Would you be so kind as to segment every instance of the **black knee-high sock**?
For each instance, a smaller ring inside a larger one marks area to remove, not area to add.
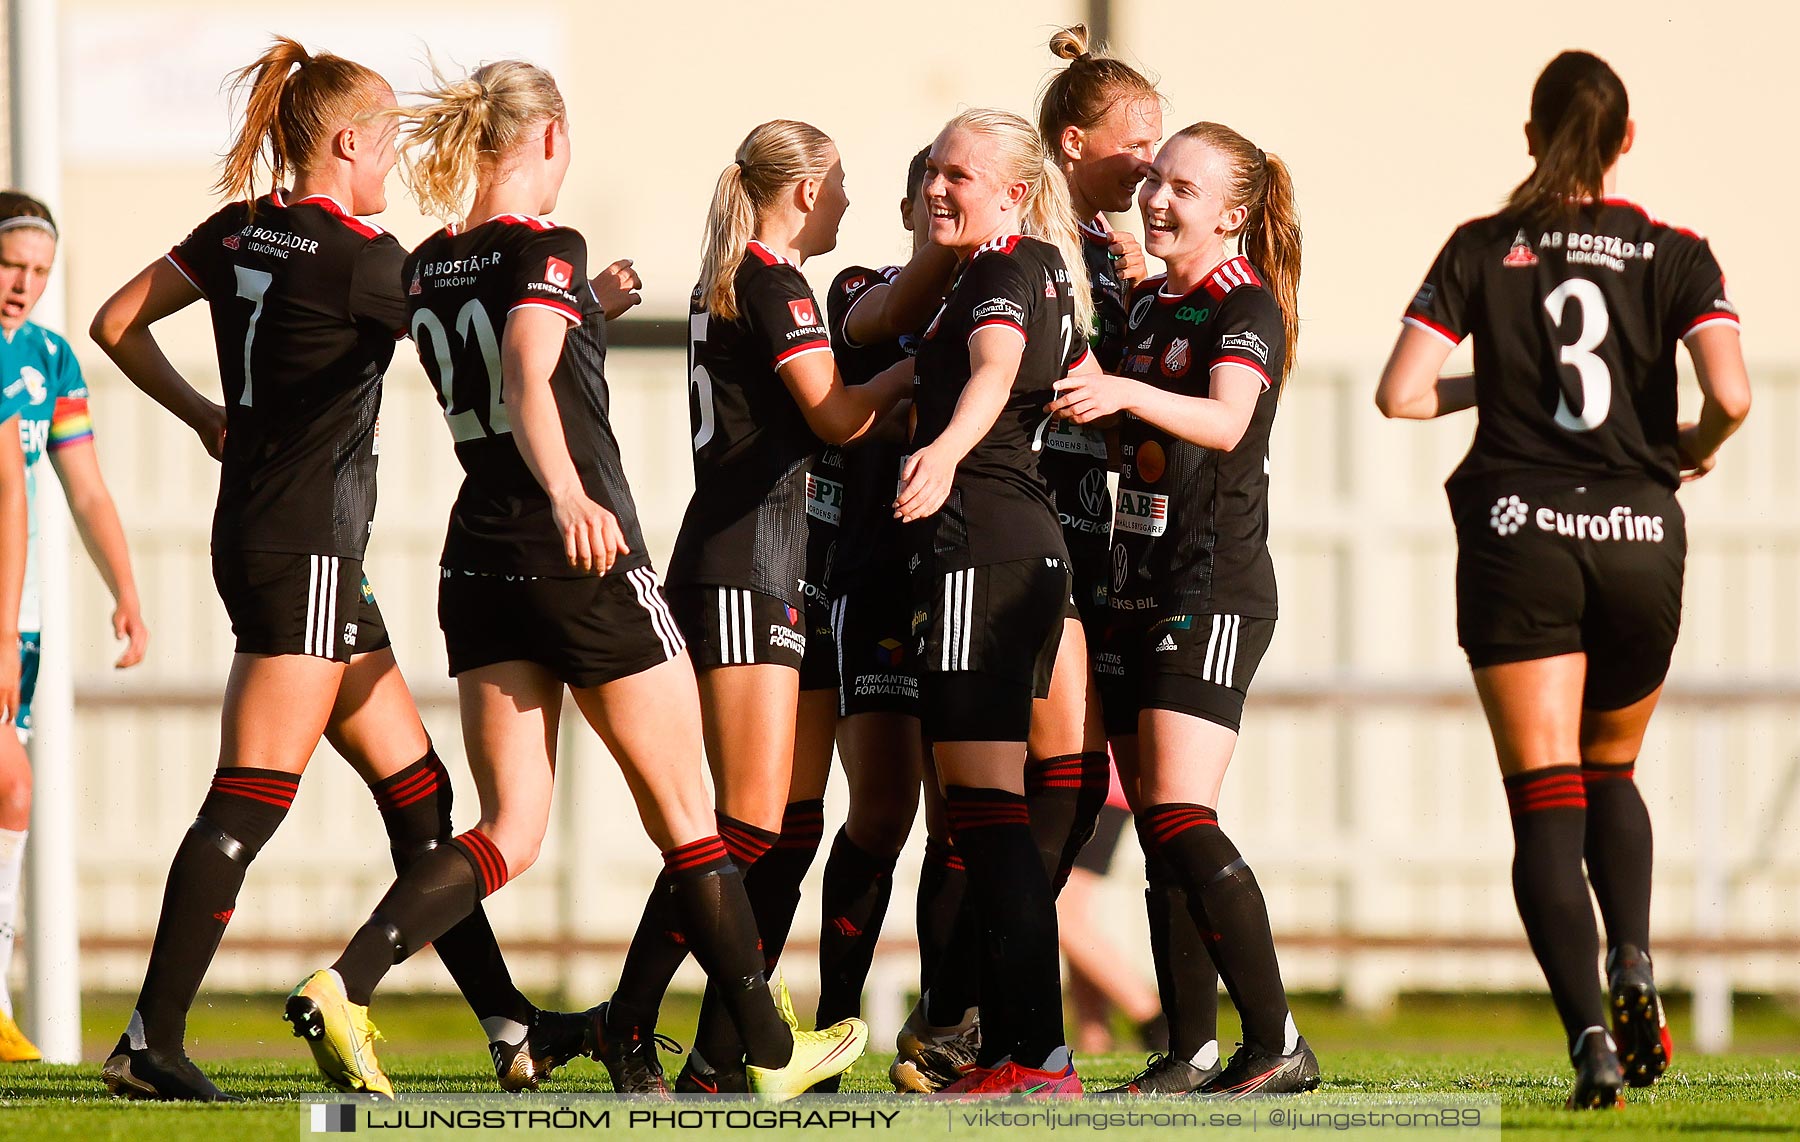
[[[178,1051],[184,1041],[186,1017],[233,912],[248,866],[283,821],[297,790],[299,775],[251,767],[219,770],[170,867],[159,920],[136,1011],[146,1045],[159,1052]]]
[[[1626,943],[1648,952],[1653,850],[1652,828],[1648,811],[1634,779],[1634,762],[1613,765],[1583,761],[1581,769],[1587,803],[1584,850],[1587,870],[1604,921],[1609,949]]]
[[[780,945],[771,940],[771,931],[779,927],[780,940],[785,942],[787,928],[791,923],[792,911],[789,905],[785,922],[781,918],[784,903],[780,890],[780,877],[762,877],[762,864],[772,858],[781,836],[720,813],[716,814],[721,837],[732,860],[741,871],[744,891],[750,903],[757,948],[762,956],[765,978],[778,958]],[[745,1046],[737,1033],[730,1012],[717,988],[710,981],[703,995],[692,1055],[710,1068],[737,1066],[745,1056]],[[758,893],[753,886],[760,881],[764,889]]]
[[[792,1034],[776,1012],[763,971],[754,918],[739,875],[720,837],[708,837],[665,853],[665,875],[659,881],[674,901],[686,942],[709,977],[709,993],[727,1011],[748,1064],[769,1069],[784,1066],[792,1059]]]
[[[530,1024],[534,1007],[515,985],[484,910],[480,905],[432,943],[440,959],[491,1040],[503,1038],[512,1043]],[[387,831],[396,872],[401,873],[426,852],[450,841],[453,797],[450,776],[433,748],[422,759],[370,786]]]
[[[1056,893],[1060,893],[1082,848],[1093,836],[1108,791],[1110,762],[1105,750],[1028,760],[1025,772],[1026,794],[1033,838]]]
[[[935,982],[945,970],[946,960],[965,894],[967,871],[948,838],[932,837],[928,833],[919,882],[915,918],[920,948],[921,988],[928,991],[936,986]],[[973,1005],[974,990],[972,984],[966,991]],[[951,1021],[959,1020],[963,1013],[960,1009]]]
[[[401,873],[333,966],[342,979],[346,996],[354,1003],[367,1006],[376,986],[388,971],[472,913],[481,900],[504,885],[509,876],[502,853],[479,829],[473,829],[422,855]]]
[[[1163,803],[1143,810],[1139,835],[1147,837],[1187,891],[1190,915],[1209,941],[1212,958],[1242,1020],[1245,1042],[1272,1052],[1286,1051],[1289,1012],[1264,899],[1254,876],[1236,848],[1219,827],[1215,810],[1191,803]]]
[[[787,940],[800,901],[800,885],[814,860],[822,840],[824,813],[823,798],[788,803],[785,807],[781,831],[771,847],[745,875],[745,890],[750,899],[764,947],[765,971],[773,971]]]
[[[618,984],[609,1006],[609,1021],[616,1027],[654,1028],[662,1000],[672,980],[690,950],[675,903],[674,891],[666,870],[660,877],[637,927],[622,966]],[[752,866],[772,845],[777,835],[720,813],[716,813],[719,835],[736,870]]]
[[[1192,1063],[1204,1047],[1217,1039],[1218,973],[1191,908],[1188,894],[1169,865],[1146,838],[1144,842],[1147,883],[1145,894],[1151,947],[1161,1005],[1169,1026],[1169,1055]]]
[[[991,1065],[1007,1055],[1024,1067],[1042,1067],[1053,1051],[1065,1045],[1056,916],[1053,891],[1034,842],[1025,797],[1003,790],[952,785],[946,789],[950,827],[969,874],[969,892],[983,924],[981,991],[983,1011],[982,1064]]]
[[[848,1017],[860,1015],[862,994],[890,900],[896,856],[876,856],[856,845],[844,828],[837,833],[825,867],[821,897],[822,917],[820,940],[820,994],[814,1026],[824,1027]]]
[[[1586,800],[1579,767],[1571,765],[1532,770],[1504,779],[1515,838],[1512,874],[1515,898],[1530,945],[1543,970],[1571,1046],[1585,1028],[1605,1025],[1597,970],[1598,938],[1582,864],[1586,822]]]

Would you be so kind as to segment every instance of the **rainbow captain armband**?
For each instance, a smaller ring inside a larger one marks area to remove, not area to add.
[[[92,439],[94,434],[86,396],[73,397],[61,397],[57,399],[50,427],[47,450],[53,452],[61,448]]]

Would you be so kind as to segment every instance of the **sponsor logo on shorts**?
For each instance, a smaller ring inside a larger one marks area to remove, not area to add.
[[[910,674],[861,674],[856,676],[852,689],[856,697],[897,697],[913,700],[918,699],[918,679]]]
[[[1091,665],[1095,675],[1101,675],[1122,677],[1125,673],[1122,656],[1116,653],[1107,651],[1100,651],[1091,656]]]
[[[1112,551],[1112,592],[1115,597],[1123,591],[1129,574],[1129,554],[1123,544],[1114,544]]]
[[[1534,521],[1540,530],[1578,539],[1605,542],[1662,542],[1665,536],[1663,516],[1636,514],[1630,506],[1616,505],[1605,514],[1565,513],[1542,506],[1535,511]]]
[[[358,628],[356,623],[349,622],[344,625],[343,636],[343,641],[346,646],[353,647],[357,644],[357,640]]]
[[[1489,524],[1497,534],[1504,537],[1509,536],[1520,530],[1528,517],[1529,507],[1515,495],[1499,498],[1491,509]]]
[[[879,664],[888,667],[896,667],[901,665],[906,657],[904,645],[898,640],[893,638],[887,638],[879,641],[875,648],[875,658]]]
[[[803,656],[805,652],[806,640],[805,634],[788,626],[773,622],[769,628],[768,644]],[[797,621],[797,613],[789,606],[788,613],[795,617],[789,621]]]
[[[1165,633],[1163,637],[1154,648],[1156,652],[1172,652],[1178,649],[1177,645],[1172,635]]]

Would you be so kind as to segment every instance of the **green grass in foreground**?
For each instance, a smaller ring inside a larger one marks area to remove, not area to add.
[[[1621,1138],[1654,1135],[1700,1138],[1800,1136],[1800,1014],[1777,1003],[1743,1000],[1738,1009],[1739,1053],[1703,1058],[1682,1051],[1687,1009],[1671,1003],[1678,1053],[1675,1068],[1652,1091],[1632,1093],[1625,1113],[1573,1115],[1559,1109],[1570,1082],[1547,1001],[1509,996],[1412,996],[1385,1020],[1359,1015],[1328,999],[1313,997],[1297,1003],[1297,1019],[1323,1061],[1326,1094],[1462,1094],[1499,1096],[1505,1109],[1506,1137],[1539,1138],[1600,1130]],[[301,1122],[294,1101],[323,1093],[304,1048],[287,1034],[275,997],[209,996],[190,1023],[195,1056],[224,1088],[257,1101],[244,1106],[205,1107],[122,1104],[108,1099],[98,1080],[98,1061],[116,1037],[130,1005],[124,997],[90,997],[86,1016],[90,1063],[74,1067],[25,1066],[0,1069],[0,1139],[129,1139],[198,1142],[296,1136]],[[384,1032],[383,1058],[400,1091],[412,1093],[494,1091],[492,1072],[470,1016],[452,998],[395,996],[379,1000],[376,1014]],[[1143,1062],[1134,1053],[1082,1057],[1079,1064],[1090,1087],[1122,1081]],[[608,1089],[599,1065],[579,1060],[560,1073],[546,1092],[590,1092]],[[848,1077],[846,1091],[886,1091],[884,1045],[877,1044]],[[692,1030],[693,1003],[672,1003],[665,1022],[679,1040]],[[1003,1135],[957,1131],[971,1140]]]

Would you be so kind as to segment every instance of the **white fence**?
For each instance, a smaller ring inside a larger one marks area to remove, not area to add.
[[[1453,635],[1452,539],[1439,485],[1465,446],[1471,421],[1425,426],[1382,423],[1370,405],[1371,379],[1310,371],[1293,380],[1275,431],[1274,537],[1284,619],[1256,686],[1220,813],[1264,883],[1293,987],[1342,988],[1357,1002],[1380,1004],[1398,990],[1541,986],[1519,930],[1509,888],[1510,829],[1488,742]],[[1800,807],[1794,804],[1800,777],[1800,523],[1793,510],[1800,479],[1800,382],[1759,373],[1756,413],[1715,474],[1684,493],[1692,537],[1686,617],[1668,702],[1647,741],[1638,776],[1657,825],[1656,929],[1664,978],[1700,981],[1702,1041],[1720,1042],[1731,988],[1800,992]],[[77,573],[80,781],[85,792],[80,880],[86,986],[136,988],[169,860],[205,789],[217,752],[217,699],[230,652],[229,628],[210,586],[206,537],[217,472],[188,435],[107,370],[93,369],[100,453],[130,531],[153,638],[151,663],[134,675],[109,674],[108,604],[95,576]],[[567,725],[556,821],[537,867],[488,903],[521,982],[534,990],[559,985],[581,999],[605,994],[659,859],[637,825],[624,785],[591,732]],[[390,879],[384,840],[366,792],[327,748],[304,783],[288,822],[253,868],[208,986],[265,989],[286,985],[342,943]],[[457,778],[460,826],[474,817],[435,620],[435,558],[459,475],[423,378],[409,365],[395,367],[383,422],[382,503],[368,569],[437,743]],[[690,489],[683,372],[676,353],[633,349],[612,354],[614,416],[653,554],[665,558]],[[915,839],[902,863],[887,929],[900,952],[877,965],[878,1023],[894,1020],[898,989],[910,983]],[[1136,859],[1128,838],[1100,914],[1148,971]],[[428,955],[397,973],[397,987],[448,986]],[[800,942],[816,934],[819,858],[795,933]],[[797,987],[809,986],[812,967],[797,953],[788,969]],[[828,827],[843,819],[841,781],[828,800]]]

